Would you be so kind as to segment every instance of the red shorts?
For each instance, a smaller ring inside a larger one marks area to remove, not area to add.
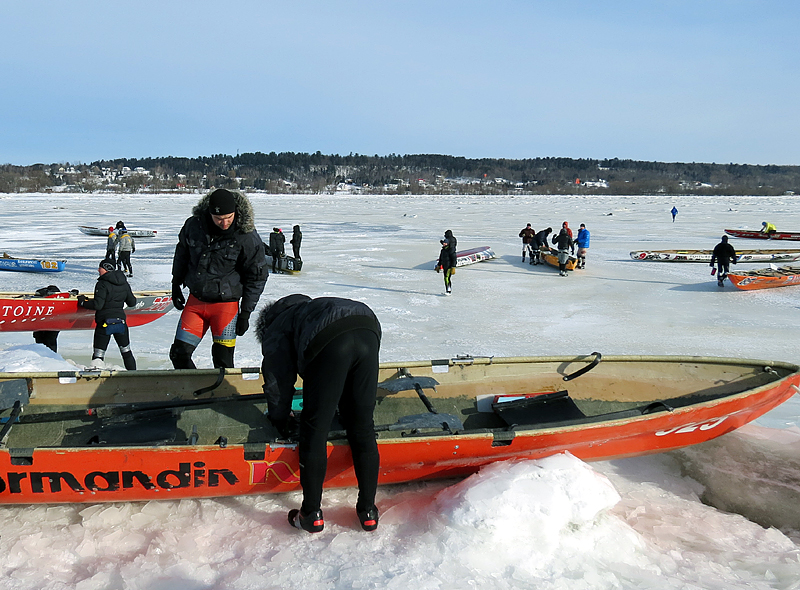
[[[202,302],[190,294],[182,312],[176,334],[176,340],[182,341],[197,347],[210,327],[214,343],[229,347],[234,347],[236,342],[236,335],[235,330],[239,307],[238,301],[209,303]]]

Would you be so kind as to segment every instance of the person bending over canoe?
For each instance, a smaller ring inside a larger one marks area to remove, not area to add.
[[[552,239],[553,244],[557,246],[558,250],[558,259],[560,276],[568,276],[566,269],[569,260],[570,252],[574,247],[574,243],[572,238],[568,232],[566,227],[562,226],[559,234]]]
[[[738,258],[734,248],[728,241],[728,235],[722,235],[720,244],[717,244],[713,250],[710,266],[714,268],[717,263],[717,274],[718,286],[722,287],[724,284],[724,279],[728,276],[730,263],[736,264]]]
[[[130,339],[124,306],[132,307],[136,305],[137,299],[133,294],[123,271],[117,270],[114,261],[105,258],[100,264],[98,270],[99,276],[95,287],[93,299],[89,299],[82,295],[78,295],[78,305],[86,309],[95,310],[95,321],[96,325],[93,340],[93,351],[92,360],[103,360],[112,335],[118,345],[126,370],[136,370],[136,362],[130,346]]]
[[[549,251],[548,240],[549,235],[552,233],[552,228],[549,227],[538,232],[534,242],[534,253],[535,257],[532,264],[537,265],[541,263],[541,250]]]
[[[377,391],[381,329],[378,319],[369,307],[361,302],[333,297],[311,298],[300,293],[281,298],[262,310],[257,321],[256,334],[261,343],[263,356],[262,371],[268,406],[268,418],[284,438],[291,437],[293,417],[290,412],[298,374],[303,380],[303,407],[299,421],[299,447],[300,481],[303,491],[302,507],[288,512],[290,525],[314,533],[324,530],[324,519],[321,507],[322,490],[327,468],[327,440],[332,421],[338,408],[338,417],[347,434],[359,489],[356,510],[362,529],[369,531],[377,529],[379,515],[375,503],[380,461],[373,420]]]
[[[192,354],[210,327],[213,339],[211,352],[214,368],[232,368],[234,364],[234,352],[237,336],[242,336],[249,327],[249,319],[256,306],[266,284],[268,273],[263,244],[255,228],[253,208],[248,199],[241,193],[224,189],[216,189],[200,199],[180,231],[172,265],[172,297],[174,306],[182,312],[169,356],[175,369],[195,369]],[[185,300],[181,290],[184,285],[189,288],[190,296]]]
[[[761,233],[764,233],[769,235],[777,233],[776,232],[776,227],[774,224],[764,221],[763,223],[762,221],[762,226]]]

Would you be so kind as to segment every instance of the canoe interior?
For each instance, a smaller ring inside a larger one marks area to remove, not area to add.
[[[725,398],[771,384],[799,371],[796,365],[761,361],[665,357],[650,361],[642,357],[610,357],[568,383],[562,378],[588,365],[593,357],[550,357],[546,359],[453,359],[423,363],[382,364],[380,382],[386,383],[410,377],[422,382],[433,377],[438,383],[434,389],[423,385],[423,392],[438,414],[454,416],[463,424],[460,434],[549,428],[631,418]],[[195,391],[215,385],[220,374],[216,370],[33,374],[0,374],[0,383],[25,380],[31,398],[18,421],[10,427],[4,447],[25,456],[34,448],[76,448],[98,446],[187,445],[241,445],[273,442],[278,435],[264,415],[267,406],[260,395],[262,380],[257,370],[229,370],[215,390],[195,395]],[[394,392],[386,385],[378,389],[375,421],[378,439],[452,435],[440,426],[432,426],[424,402],[413,388]],[[506,417],[491,409],[495,396],[532,396],[499,406]],[[331,441],[344,443],[340,424],[332,424]],[[406,428],[388,429],[408,416],[412,417]],[[6,423],[11,410],[7,407],[0,415]],[[93,415],[85,415],[85,408],[100,409]]]
[[[729,273],[739,276],[779,277],[786,277],[800,275],[800,266],[784,266],[776,269],[766,268],[749,271],[739,272],[735,272]]]

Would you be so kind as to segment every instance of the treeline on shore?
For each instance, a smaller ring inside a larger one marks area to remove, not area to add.
[[[222,154],[192,158],[178,157],[121,158],[82,164],[37,164],[28,166],[0,165],[0,192],[34,192],[68,188],[81,191],[152,192],[206,189],[220,187],[277,193],[327,193],[344,191],[377,194],[593,194],[603,195],[678,194],[716,195],[779,195],[800,193],[800,166],[699,163],[670,163],[615,159],[532,158],[528,159],[469,158],[434,154],[373,156],[350,154],[345,156],[316,153],[255,153],[232,156]]]

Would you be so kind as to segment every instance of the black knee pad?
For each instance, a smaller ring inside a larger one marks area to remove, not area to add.
[[[182,341],[175,340],[170,350],[169,357],[172,362],[175,369],[195,369],[196,367],[191,358],[196,347]]]

